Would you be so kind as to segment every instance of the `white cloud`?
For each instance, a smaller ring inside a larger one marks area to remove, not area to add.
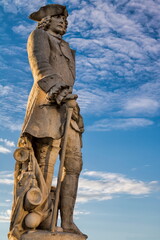
[[[131,179],[121,174],[116,173],[112,173],[91,171],[85,171],[87,172],[83,172],[81,177],[79,183],[78,197],[77,202],[84,203],[90,201],[96,200],[100,201],[109,200],[119,195],[125,194],[133,196],[141,196],[146,197],[144,196],[151,194],[153,190],[154,192],[155,187],[158,183],[157,181],[145,182],[139,180]]]
[[[13,180],[13,172],[9,171],[0,171],[0,184],[12,185],[14,181]]]
[[[149,98],[154,99],[157,101],[159,100],[160,83],[160,80],[158,79],[155,81],[147,82],[143,84],[138,88],[140,89],[137,89],[137,94],[142,95],[143,97],[145,96]]]
[[[82,211],[75,209],[74,213],[75,217],[77,215],[87,215],[91,213],[85,210],[80,210]]]
[[[12,152],[10,150],[2,146],[0,146],[0,153],[2,153],[6,154]]]
[[[37,24],[33,23],[35,24],[31,24],[21,23],[22,24],[13,27],[12,29],[14,32],[23,36],[28,36],[35,28]]]
[[[6,144],[4,145],[11,147],[15,147],[15,143],[12,141],[5,139],[0,138],[0,142],[2,142]]]
[[[10,141],[6,139],[0,138],[0,142],[4,144],[5,146],[0,145],[0,153],[7,154],[7,153],[11,153],[11,148],[14,147],[15,147],[15,143],[12,141]],[[4,125],[5,127],[5,124]],[[5,147],[6,146],[8,147]]]
[[[124,111],[125,110],[128,112],[132,112],[133,115],[141,113],[144,114],[142,113],[147,113],[151,114],[156,112],[159,108],[160,107],[159,103],[155,100],[154,99],[146,98],[139,97],[139,98],[128,99],[130,100],[128,101],[127,101],[124,107]]]
[[[5,211],[0,212],[0,222],[10,222],[11,211],[12,210],[8,209]]]
[[[13,56],[17,55],[17,51],[20,56],[20,53],[22,53],[26,52],[26,49],[22,47],[18,46],[10,45],[6,46],[8,45],[1,47],[0,45],[0,52],[1,54],[6,56],[7,55]]]
[[[123,119],[115,118],[117,119],[111,118],[113,119],[105,119],[97,121],[92,125],[86,128],[91,131],[103,131],[120,130],[126,130],[141,127],[146,127],[154,124],[154,122],[150,120],[143,118],[121,118]]]
[[[90,114],[91,113],[95,115],[99,115],[103,114],[108,113],[115,110],[115,108],[120,107],[120,101],[118,101],[120,96],[120,92],[105,91],[105,88],[103,89],[94,88],[94,84],[93,86],[89,85],[87,88],[87,84],[86,86],[82,86],[84,87],[76,91],[76,92],[78,95],[78,102],[81,108],[82,113]]]
[[[31,13],[33,11],[37,11],[39,8],[40,7],[46,4],[47,1],[45,0],[35,0],[37,1],[29,0],[22,0],[24,1],[18,0],[1,0],[1,4],[4,9],[4,11],[9,12],[16,14],[19,12],[22,13],[20,12],[24,12]]]
[[[147,105],[141,105],[136,113],[135,109],[127,108],[125,114],[134,115],[141,114],[153,115],[158,108],[159,100],[155,99],[155,95],[151,94],[152,88],[150,90],[150,96],[143,92],[143,96],[141,96],[141,86],[144,85],[144,78],[153,83],[153,80],[155,76],[152,72],[159,75],[158,57],[160,49],[160,45],[158,41],[145,30],[145,24],[141,24],[142,20],[141,18],[137,22],[135,10],[135,18],[133,18],[124,10],[134,8],[138,10],[138,16],[145,16],[151,5],[152,13],[153,11],[152,18],[155,22],[159,14],[159,10],[154,7],[158,4],[151,0],[146,2],[145,7],[141,0],[137,7],[135,8],[135,4],[129,7],[130,2],[134,3],[134,1],[124,2],[126,3],[116,2],[92,1],[92,5],[87,4],[83,9],[81,5],[75,10],[73,10],[69,18],[70,26],[67,38],[73,48],[77,49],[78,53],[81,53],[77,57],[77,74],[78,80],[86,84],[85,89],[81,89],[80,92],[84,91],[83,98],[80,102],[84,113],[99,109],[106,112],[108,111],[108,105],[113,106],[113,100],[107,105],[104,100],[100,100],[96,93],[93,100],[93,93],[89,89],[94,86],[96,89],[100,88],[103,92],[101,85],[111,88],[113,97],[111,100],[115,99],[114,104],[117,100],[117,107],[123,108],[123,101],[132,99],[139,91],[139,95],[137,98],[149,99]],[[112,89],[121,90],[116,98],[114,90]],[[154,104],[151,112],[151,107],[147,109],[147,106],[151,105],[151,101]],[[155,89],[156,95],[159,94],[159,89]],[[77,37],[77,32],[79,32],[81,37]],[[109,91],[105,92],[107,97]],[[88,14],[89,18],[85,19]],[[134,82],[138,83],[137,87]],[[84,95],[89,91],[89,94]],[[98,108],[97,109],[98,103],[100,103]]]
[[[58,3],[59,4],[64,4],[64,5],[68,4],[70,6],[75,7],[82,6],[80,5],[84,2],[80,0],[59,0]]]
[[[96,171],[88,171],[86,170],[81,173],[79,181],[78,194],[77,199],[77,203],[85,203],[91,201],[103,201],[110,200],[121,195],[130,195],[133,197],[137,196],[136,197],[140,196],[141,197],[145,197],[149,196],[152,192],[156,192],[159,188],[159,183],[158,181],[154,181],[146,182],[139,180],[131,178],[126,177],[126,176],[119,173],[104,172]],[[57,178],[54,178],[52,183],[55,187],[57,182]],[[90,214],[87,212],[82,210],[83,214]],[[77,210],[78,212],[74,215],[78,215],[79,211]]]
[[[136,117],[141,118],[148,118],[153,117],[159,115],[160,111],[160,82],[158,81],[151,82],[145,83],[135,88],[122,87],[114,90],[115,91],[103,87],[103,89],[97,87],[97,85],[90,83],[76,83],[75,87],[76,91],[75,92],[79,95],[78,101],[80,105],[82,113],[89,114],[100,115],[104,115],[105,118],[107,114],[109,118],[115,118],[115,116],[118,118]]]
[[[27,87],[19,87],[11,85],[8,88],[8,85],[4,85],[2,89],[3,89],[3,95],[0,96],[1,107],[0,118],[0,127],[3,128],[5,128],[4,127],[13,131],[21,130],[22,123],[24,116],[25,110],[28,94],[26,88]],[[4,95],[5,93],[5,97]]]
[[[4,86],[0,84],[0,96],[4,97],[4,96],[8,95],[11,89],[9,86]]]
[[[0,114],[0,127],[6,128],[12,131],[20,131],[22,127],[22,122],[18,121],[20,120],[16,121],[15,119],[8,117],[5,113],[5,115]]]
[[[6,203],[2,202],[0,202],[0,207],[8,207],[9,205],[9,203],[4,202]]]
[[[79,219],[79,218],[82,214],[83,216],[91,214],[89,211],[84,210],[80,210],[76,208],[74,211],[74,217],[75,219]]]
[[[4,179],[0,179],[0,184],[12,185],[14,181],[12,179],[8,179],[6,178]]]
[[[104,201],[113,199],[115,197],[122,195],[122,194],[134,196],[140,196],[144,197],[148,196],[159,188],[159,182],[158,182],[154,180],[149,182],[145,182],[140,180],[129,178],[124,175],[117,173],[104,172],[96,171],[83,171],[80,177],[79,182],[79,186],[77,200],[78,203],[84,203],[90,201]],[[9,171],[4,171],[0,172],[0,184],[13,184],[13,173]],[[89,212],[84,210],[84,211],[75,210],[75,215],[85,214],[89,214]],[[52,185],[56,185],[57,179],[58,178],[54,177]],[[10,203],[10,199],[5,202]]]

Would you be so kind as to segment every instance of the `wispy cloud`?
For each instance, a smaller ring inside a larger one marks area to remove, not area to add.
[[[99,89],[92,84],[76,84],[76,91],[79,96],[78,101],[81,107],[83,113],[87,114],[102,115],[109,115],[109,117],[113,116],[122,117],[120,116],[133,117],[152,117],[156,116],[160,114],[160,98],[159,93],[160,89],[160,85],[159,80],[151,83],[145,83],[141,85],[136,88],[130,88],[124,87],[111,91],[105,88]]]
[[[6,139],[0,138],[0,142],[5,143],[5,145],[11,147],[15,147],[15,143],[12,141]]]
[[[158,181],[154,181],[146,182],[139,180],[131,178],[126,177],[126,176],[119,173],[102,172],[96,171],[83,171],[80,178],[79,183],[79,188],[78,193],[77,202],[82,203],[84,203],[90,201],[101,201],[110,200],[118,196],[123,195],[140,196],[145,197],[149,195],[153,192],[156,192],[159,187],[159,183]],[[4,171],[0,172],[0,184],[13,184],[13,173],[8,171]],[[53,185],[56,185],[57,180],[56,177],[53,180]],[[81,213],[77,212],[75,212],[76,215],[81,214]],[[83,213],[86,212],[85,214],[89,214],[88,212],[84,211]]]
[[[22,121],[21,119],[17,119],[17,120],[12,117],[8,116],[6,113],[4,114],[1,113],[0,116],[0,128],[6,128],[12,131],[20,131],[22,127]],[[19,118],[21,117],[20,115]]]
[[[103,131],[120,130],[126,130],[135,128],[144,127],[150,126],[154,124],[154,122],[150,120],[143,118],[127,118],[117,119],[111,118],[113,119],[105,119],[97,121],[92,125],[87,127],[87,130],[92,131]]]
[[[11,211],[12,210],[8,209],[5,211],[0,212],[0,222],[10,222]]]
[[[147,113],[151,114],[156,112],[160,107],[159,103],[156,100],[148,98],[138,97],[140,98],[137,98],[129,99],[126,103],[124,107],[124,109],[128,112],[132,112],[130,113],[134,114],[132,113],[137,114],[141,113],[139,114]]]
[[[97,1],[92,1],[92,4],[83,3],[85,7],[81,3],[72,11],[69,19],[70,23],[69,31],[67,38],[73,48],[77,49],[77,73],[78,81],[77,85],[79,89],[79,102],[82,108],[82,112],[87,113],[101,114],[108,113],[112,116],[117,115],[117,116],[148,117],[153,117],[159,114],[160,99],[159,92],[159,60],[160,45],[156,37],[156,31],[153,23],[159,22],[159,7],[155,1],[149,0],[145,2],[145,7],[143,1],[129,1],[117,2],[110,1],[106,2],[99,0]],[[68,4],[70,1],[61,1]],[[148,28],[144,23],[148,22]],[[81,37],[77,37],[77,31]],[[86,19],[88,13],[90,17]],[[81,81],[84,85],[80,84]]]
[[[47,1],[45,0],[38,0],[34,1],[30,0],[22,0],[24,1],[18,0],[1,0],[1,5],[3,6],[4,10],[4,11],[16,14],[20,12],[31,12],[36,10],[40,7],[46,4]]]
[[[9,171],[0,171],[0,184],[12,185],[13,183],[13,172]]]
[[[0,97],[1,108],[0,117],[0,126],[1,128],[4,127],[13,131],[22,129],[21,128],[21,127],[25,111],[26,104],[28,95],[27,92],[28,92],[24,87],[9,85],[11,86],[5,85],[0,85],[0,90],[2,93]]]
[[[17,55],[17,51],[18,52],[20,56],[20,53],[22,53],[26,52],[26,49],[19,46],[7,45],[5,46],[0,46],[0,51],[1,55],[5,55],[6,57],[6,55],[13,56]]]
[[[144,197],[152,193],[155,189],[158,183],[157,181],[146,182],[134,179],[131,179],[121,174],[117,173],[112,173],[91,171],[87,171],[82,173],[82,177],[80,178],[78,196],[77,202],[86,203],[84,202],[93,201],[100,201],[109,200],[120,195],[125,194],[133,196],[142,196]]]
[[[79,181],[78,194],[77,199],[77,203],[85,203],[91,201],[105,201],[113,199],[113,198],[122,196],[129,195],[132,197],[139,196],[143,197],[147,197],[148,196],[154,192],[159,191],[160,186],[158,181],[154,181],[146,182],[136,179],[130,178],[126,176],[119,173],[104,172],[96,171],[83,171],[81,174]],[[56,186],[57,179],[55,177],[52,184]],[[88,212],[85,214],[89,214]]]
[[[15,147],[15,143],[12,141],[6,139],[0,138],[0,143],[4,144],[5,146],[0,145],[0,153],[7,154],[7,153],[11,153],[12,148]]]
[[[75,216],[79,215],[77,216],[82,215],[87,215],[91,213],[85,210],[80,210],[82,211],[75,209],[74,214]]]
[[[8,207],[10,204],[6,202],[0,202],[0,207]]]
[[[21,23],[18,25],[13,27],[12,29],[14,32],[23,36],[27,36],[28,35],[34,30],[37,24],[33,23],[35,24],[28,24],[24,22],[25,23]]]
[[[0,84],[0,94],[2,97],[8,95],[11,89],[9,86],[4,86]]]
[[[6,154],[12,152],[10,150],[5,147],[1,146],[0,147],[0,153],[2,153]]]
[[[82,216],[91,214],[91,212],[84,210],[79,210],[79,208],[76,208],[74,211],[74,217],[75,219],[79,219],[81,215],[82,215]]]

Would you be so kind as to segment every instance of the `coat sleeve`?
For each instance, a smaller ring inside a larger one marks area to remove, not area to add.
[[[62,78],[55,72],[53,68],[50,64],[49,62],[50,54],[50,47],[48,35],[44,30],[40,29],[35,29],[30,35],[28,39],[27,48],[29,61],[31,68],[35,81],[37,81],[41,89],[47,93],[50,89],[56,85],[56,84],[64,86],[64,83]]]

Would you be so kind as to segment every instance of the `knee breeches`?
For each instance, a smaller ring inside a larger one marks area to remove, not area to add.
[[[36,157],[42,172],[45,180],[48,187],[50,187],[52,183],[52,179],[54,170],[54,166],[59,153],[60,153],[61,156],[61,152],[63,147],[63,138],[58,140],[54,140],[50,138],[33,138],[32,141],[35,154]],[[72,174],[79,175],[82,169],[82,163],[81,142],[81,137],[79,132],[77,132],[70,127],[68,132],[67,145],[66,149],[64,166],[66,174]]]

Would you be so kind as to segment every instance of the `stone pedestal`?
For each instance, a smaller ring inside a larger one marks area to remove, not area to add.
[[[71,234],[73,233],[58,232],[52,233],[48,231],[37,230],[35,231],[31,231],[22,235],[20,240],[86,240],[87,238],[87,236],[85,235]]]

